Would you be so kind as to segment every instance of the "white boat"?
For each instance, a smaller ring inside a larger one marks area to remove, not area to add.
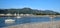
[[[17,18],[21,18],[19,14],[17,14]]]
[[[5,21],[6,23],[10,22],[14,22],[16,20],[10,19],[6,19]]]
[[[17,15],[16,15],[18,19],[21,18],[19,14],[19,10]]]
[[[48,17],[52,18],[57,17],[54,15]]]
[[[16,16],[16,13],[13,15]]]
[[[17,16],[17,18],[22,18],[19,16]]]
[[[19,18],[17,19],[21,18],[19,14],[19,10],[17,15],[15,12],[14,16],[15,14],[16,18]]]

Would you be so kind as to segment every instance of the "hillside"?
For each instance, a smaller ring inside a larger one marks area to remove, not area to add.
[[[28,8],[23,8],[21,9],[0,9],[0,14],[5,14],[9,13],[14,14],[14,13],[25,14],[31,14],[42,15],[55,15],[53,14],[57,15],[60,15],[60,13],[58,12],[53,11],[49,10],[44,10],[46,11],[40,10],[39,10]]]

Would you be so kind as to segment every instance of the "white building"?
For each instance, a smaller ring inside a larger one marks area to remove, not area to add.
[[[2,16],[6,15],[4,14],[0,14]]]
[[[12,16],[12,14],[8,13],[9,14],[5,14],[8,16]]]

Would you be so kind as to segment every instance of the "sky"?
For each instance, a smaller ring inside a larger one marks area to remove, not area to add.
[[[60,12],[60,0],[0,0],[0,8],[3,8],[1,9],[6,8],[4,9],[11,8],[22,8],[26,7],[35,9],[42,10],[51,10],[55,11]]]

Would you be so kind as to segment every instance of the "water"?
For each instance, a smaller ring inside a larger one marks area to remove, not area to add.
[[[20,24],[27,23],[38,22],[44,22],[52,20],[48,17],[23,17],[19,19],[18,19],[15,17],[10,17],[10,19],[16,20],[14,21],[16,22],[6,23],[5,24],[5,20],[9,18],[8,17],[0,17],[0,27],[10,26]],[[55,17],[54,20],[60,20],[60,17]]]

